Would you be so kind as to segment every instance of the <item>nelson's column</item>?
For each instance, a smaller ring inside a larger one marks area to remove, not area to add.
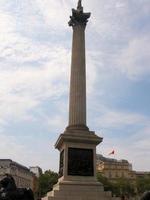
[[[70,18],[69,24],[73,29],[72,53],[71,66],[70,90],[69,107],[69,124],[63,134],[60,134],[55,146],[60,152],[59,180],[57,184],[53,187],[53,191],[47,193],[47,196],[42,199],[44,200],[100,200],[111,199],[111,196],[109,192],[104,192],[103,187],[96,179],[96,147],[101,141],[102,143],[102,138],[97,136],[94,132],[89,130],[86,123],[86,75],[85,52],[85,30],[87,22],[90,17],[90,13],[84,13],[82,5],[80,0],[78,2],[77,9],[72,9],[72,15]]]

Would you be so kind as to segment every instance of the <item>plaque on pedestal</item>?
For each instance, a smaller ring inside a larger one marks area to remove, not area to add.
[[[89,149],[73,148],[68,148],[68,175],[75,176],[94,176],[94,172],[93,159],[93,149]]]

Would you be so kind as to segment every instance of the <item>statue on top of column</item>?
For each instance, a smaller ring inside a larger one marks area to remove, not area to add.
[[[82,11],[83,11],[82,2],[82,0],[80,0],[78,1],[77,10]]]
[[[70,20],[68,24],[69,24],[69,26],[83,25],[86,26],[87,21],[88,23],[88,18],[90,17],[91,13],[84,13],[83,10],[82,4],[82,0],[78,0],[78,2],[77,9],[72,9],[72,16],[70,16]]]

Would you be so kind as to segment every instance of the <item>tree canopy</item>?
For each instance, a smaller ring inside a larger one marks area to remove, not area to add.
[[[116,179],[114,182],[110,181],[109,180],[109,179],[103,176],[102,175],[101,173],[97,173],[97,175],[98,181],[102,183],[104,187],[105,192],[106,191],[111,191],[113,195],[117,196],[121,196],[123,194],[130,195],[128,196],[133,196],[135,191],[135,185],[131,182],[130,181],[130,180],[123,178]]]
[[[145,177],[138,177],[137,180],[137,192],[140,194],[146,191],[150,190],[150,174]]]
[[[54,172],[50,170],[48,170],[44,172],[39,178],[39,195],[42,196],[46,195],[47,192],[52,190],[53,189],[53,185],[57,183],[58,179],[58,173]]]

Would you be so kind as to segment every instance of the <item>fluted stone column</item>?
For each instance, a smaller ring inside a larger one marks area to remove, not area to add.
[[[73,9],[72,10],[72,14],[70,22],[69,20],[69,25],[72,26],[73,30],[72,52],[71,69],[70,88],[69,109],[69,124],[68,129],[88,129],[86,125],[86,73],[85,52],[85,31],[87,20],[90,16],[90,13],[83,13],[83,8],[81,4],[81,0],[80,2],[79,0],[77,10]]]
[[[70,88],[69,117],[69,125],[65,130],[59,137],[56,142],[55,146],[60,152],[60,158],[59,175],[60,177],[59,182],[63,182],[70,181],[74,184],[80,185],[82,180],[82,184],[86,184],[87,181],[93,184],[97,184],[96,179],[96,147],[102,140],[102,138],[97,136],[94,132],[89,130],[86,124],[86,79],[85,46],[85,30],[88,19],[90,17],[90,13],[84,13],[83,8],[81,4],[81,0],[79,0],[78,3],[77,9],[72,9],[72,15],[70,18],[69,24],[73,29],[72,51],[71,68]]]
[[[86,75],[85,52],[85,30],[87,21],[90,16],[90,13],[84,13],[83,8],[81,4],[81,0],[78,0],[78,4],[77,9],[72,9],[72,15],[69,24],[73,29],[72,55],[71,68],[70,91],[69,116],[69,124],[63,133],[62,132],[56,142],[55,146],[60,152],[59,175],[59,179],[57,184],[53,186],[53,191],[47,193],[47,196],[41,200],[66,200],[70,199],[75,200],[79,199],[82,200],[110,200],[110,195],[108,198],[103,190],[102,184],[97,181],[96,174],[96,147],[101,141],[102,143],[102,138],[96,135],[94,131],[90,131],[86,125]]]

